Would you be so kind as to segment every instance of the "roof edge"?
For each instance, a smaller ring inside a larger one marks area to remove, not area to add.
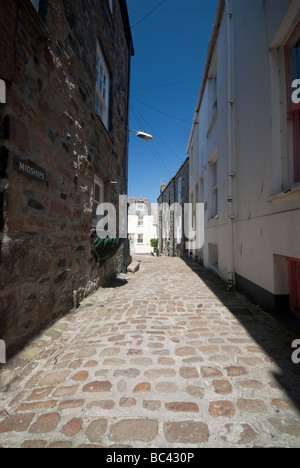
[[[219,33],[220,27],[224,12],[225,6],[225,0],[220,0],[218,5],[214,24],[211,38],[209,42],[208,51],[202,82],[200,90],[196,109],[193,121],[192,128],[189,140],[187,150],[187,154],[189,151],[194,132],[195,127],[203,97],[209,69]]]

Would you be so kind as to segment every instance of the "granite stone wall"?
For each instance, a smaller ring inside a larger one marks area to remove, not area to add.
[[[116,256],[99,266],[91,252],[91,240],[89,235],[92,219],[95,174],[105,183],[105,202],[117,203],[119,194],[126,194],[128,103],[131,39],[126,18],[126,3],[121,0],[114,0],[112,13],[108,1],[41,0],[38,13],[29,0],[0,0],[0,78],[5,81],[7,92],[6,104],[0,104],[0,338],[6,342],[8,356],[12,355],[46,324],[73,308],[73,291],[79,299],[92,292],[121,270],[123,253],[121,248]],[[97,40],[101,46],[110,75],[110,108],[108,129],[94,112],[95,103],[96,52]]]

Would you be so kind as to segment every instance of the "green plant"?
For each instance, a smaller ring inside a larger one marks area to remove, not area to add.
[[[157,253],[158,241],[157,239],[151,239],[150,242],[151,246],[154,250],[154,253]]]

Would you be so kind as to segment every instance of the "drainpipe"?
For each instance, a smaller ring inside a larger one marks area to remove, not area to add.
[[[126,137],[125,172],[125,194],[128,198],[128,169],[129,147],[129,130],[130,94],[129,88],[128,87],[127,102],[127,112]],[[122,271],[123,275],[127,273],[127,265],[128,257],[130,254],[129,242],[128,233],[128,203],[126,203],[126,207],[124,206],[121,208],[126,209],[127,237],[123,240],[123,254]],[[129,41],[128,62],[128,86],[130,86],[131,74],[131,57],[133,53],[133,48],[131,40]]]
[[[227,24],[227,64],[228,68],[227,77],[227,106],[228,136],[227,134],[228,142],[228,192],[227,196],[228,208],[228,228],[229,250],[228,281],[228,288],[230,289],[234,287],[235,283],[235,260],[234,237],[235,213],[233,195],[233,187],[235,174],[233,168],[234,150],[233,123],[234,109],[233,86],[233,72],[234,68],[232,47],[233,43],[232,37],[233,29],[233,21],[232,0],[225,0]]]

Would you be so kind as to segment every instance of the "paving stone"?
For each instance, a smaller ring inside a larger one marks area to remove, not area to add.
[[[119,377],[134,378],[140,375],[140,370],[131,368],[133,369],[120,370],[116,370],[113,375],[115,376],[113,377]]]
[[[92,402],[87,405],[87,408],[100,408],[106,410],[110,410],[114,409],[115,405],[115,401],[111,400],[99,400],[101,401],[96,401]]]
[[[135,386],[134,390],[133,388],[133,393],[140,393],[151,392],[151,383],[149,382],[143,382]]]
[[[225,395],[230,394],[233,392],[233,388],[229,381],[223,380],[213,380],[212,383],[215,393]]]
[[[165,406],[167,410],[175,412],[194,412],[198,413],[199,412],[199,408],[197,404],[196,403],[186,402],[173,402],[169,403],[166,403]]]
[[[237,406],[241,411],[249,413],[257,413],[262,412],[267,410],[264,401],[255,399],[247,399],[243,398],[237,400]]]
[[[175,352],[176,355],[181,357],[192,356],[196,355],[196,350],[194,348],[190,347],[185,347],[181,348],[178,348]]]
[[[185,421],[181,422],[172,422],[164,424],[164,433],[166,441],[170,443],[189,444],[197,444],[209,441],[210,433],[207,424],[201,422]]]
[[[0,433],[13,432],[11,431],[18,432],[22,432],[27,430],[34,417],[34,414],[19,414],[17,415],[11,415],[7,417],[1,422],[0,423]]]
[[[181,367],[179,371],[180,372],[180,376],[185,379],[195,379],[199,378],[199,374],[196,368],[194,367]]]
[[[59,414],[60,413],[48,413],[50,414],[45,414],[38,417],[37,421],[30,427],[29,432],[32,433],[48,433],[53,431],[57,426],[61,418]]]
[[[296,409],[295,405],[289,400],[284,398],[278,398],[272,400],[272,404],[278,409],[283,411]]]
[[[112,386],[111,382],[107,381],[94,381],[84,386],[83,389],[84,392],[108,392],[111,390]]]
[[[172,382],[160,382],[155,386],[155,390],[158,392],[163,393],[175,393],[178,391],[178,387],[176,383]]]
[[[143,366],[149,366],[153,364],[153,360],[150,358],[134,358],[130,360],[130,364],[134,365]]]
[[[176,376],[176,372],[174,369],[170,368],[163,368],[159,369],[150,369],[144,372],[144,375],[147,377],[157,378],[160,377],[174,377]]]
[[[70,371],[58,371],[46,375],[42,380],[41,378],[40,384],[41,386],[45,386],[59,384],[65,381],[65,380],[68,376],[70,373]]]
[[[108,423],[106,419],[98,419],[93,421],[92,421],[87,428],[85,432],[90,442],[95,443],[99,443],[101,439],[104,435],[107,429],[108,425]]]
[[[209,407],[209,411],[212,417],[216,418],[217,417],[233,417],[235,414],[235,409],[233,403],[229,401],[213,401],[215,402],[211,402]]]
[[[227,370],[227,375],[230,377],[235,377],[245,375],[249,374],[248,373],[247,369],[245,367],[235,366],[230,366],[225,368],[226,372]]]
[[[78,385],[74,385],[74,386],[65,387],[61,387],[56,390],[55,391],[53,394],[54,397],[61,397],[73,395],[77,392],[78,388]]]
[[[250,380],[250,379],[248,380],[238,381],[238,385],[243,388],[258,390],[262,389],[265,385],[261,382],[257,380]]]
[[[79,372],[72,377],[72,380],[79,382],[80,382],[84,381],[88,379],[89,373],[86,371],[83,371]]]
[[[68,437],[73,437],[81,430],[82,424],[82,419],[80,418],[74,418],[65,425],[63,427],[61,431],[62,431],[62,433]]]
[[[286,434],[297,437],[300,437],[300,424],[299,420],[295,420],[294,418],[269,418],[268,420],[277,431],[282,434]]]
[[[157,435],[158,431],[158,420],[142,419],[126,419],[128,420],[123,420],[111,426],[109,438],[115,442],[130,441],[134,442],[139,441],[149,442],[153,440]]]
[[[196,397],[200,399],[204,398],[205,392],[204,388],[203,388],[199,386],[191,385],[186,388],[186,392],[190,395]]]
[[[42,449],[46,448],[47,444],[47,442],[42,440],[27,440],[23,442],[21,446],[22,449]]]
[[[44,399],[46,397],[52,392],[53,388],[51,387],[47,387],[45,388],[41,388],[34,390],[28,398],[27,400],[30,401],[35,401]]]
[[[230,313],[229,309],[249,310],[249,301],[233,291],[228,292],[219,279],[199,266],[177,258],[158,258],[146,257],[141,263],[141,272],[121,288],[100,289],[86,301],[95,305],[83,306],[63,319],[59,337],[48,339],[56,333],[40,337],[45,352],[37,355],[29,364],[20,358],[9,363],[11,384],[6,388],[0,387],[0,446],[30,448],[115,448],[156,447],[169,449],[176,446],[197,447],[225,446],[232,447],[275,446],[299,447],[300,427],[297,398],[300,371],[290,360],[292,336],[268,315],[254,307],[255,315]]]
[[[161,401],[153,400],[152,401],[148,400],[144,400],[143,403],[143,408],[150,411],[159,411],[161,407]]]
[[[57,405],[57,400],[48,400],[43,402],[42,401],[29,403],[24,403],[19,406],[16,411],[16,412],[20,412],[33,411],[39,409],[50,409]]]
[[[64,401],[59,404],[59,407],[61,410],[66,409],[82,407],[85,403],[85,400],[81,399],[75,399],[73,400],[68,400]]]
[[[116,356],[120,354],[121,350],[118,348],[113,347],[115,348],[110,347],[103,350],[102,351],[100,354],[100,356]]]
[[[119,402],[119,406],[122,407],[131,407],[135,406],[137,402],[135,398],[126,397],[122,397]]]
[[[47,448],[52,449],[68,449],[72,448],[72,444],[71,442],[59,441],[58,442],[54,442],[50,444]]]
[[[219,369],[215,367],[201,367],[201,373],[202,377],[207,378],[223,377],[223,374],[220,369]]]

